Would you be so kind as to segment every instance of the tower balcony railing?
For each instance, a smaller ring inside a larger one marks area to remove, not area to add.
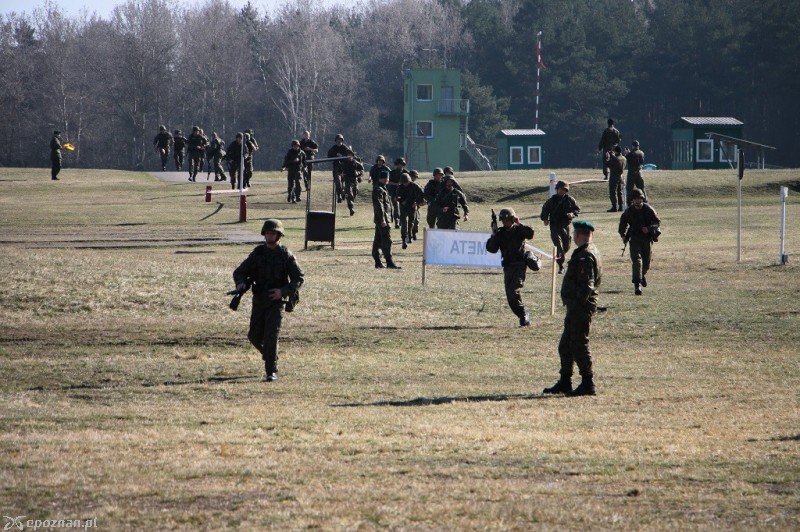
[[[437,114],[442,115],[469,115],[470,102],[469,99],[438,99]]]

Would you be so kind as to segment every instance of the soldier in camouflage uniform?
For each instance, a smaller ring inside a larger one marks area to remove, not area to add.
[[[643,193],[638,188],[634,188],[631,193],[631,204],[621,216],[619,224],[618,231],[624,242],[628,244],[632,263],[632,281],[635,295],[642,295],[642,288],[647,286],[646,276],[650,266],[653,242],[657,240],[660,233],[660,220],[656,212],[650,204],[644,203]]]
[[[215,181],[225,181],[227,180],[222,163],[221,163],[225,155],[225,145],[223,141],[216,132],[212,132],[212,138],[209,145],[209,150],[211,154],[212,158],[213,167],[215,175]]]
[[[252,177],[254,169],[254,162],[253,158],[256,151],[258,151],[259,147],[252,133],[252,129],[248,129],[244,134],[244,142],[247,147],[244,160],[244,187],[249,189],[250,181]],[[299,199],[299,191],[298,193],[298,201]]]
[[[439,207],[439,215],[437,221],[437,227],[441,229],[456,229],[461,218],[461,211],[463,208],[463,219],[466,223],[468,219],[469,209],[465,194],[455,186],[456,184],[455,179],[451,176],[446,176],[444,184],[444,189],[437,200]]]
[[[285,311],[290,311],[297,299],[298,292],[304,281],[304,274],[291,251],[278,241],[285,235],[281,220],[267,219],[263,224],[261,232],[265,239],[265,243],[257,246],[243,262],[233,271],[233,279],[238,291],[242,292],[252,286],[253,297],[248,339],[261,353],[265,368],[264,381],[277,381],[278,341],[285,305],[290,302]]]
[[[603,132],[600,140],[598,144],[598,151],[600,152],[603,163],[603,171],[604,179],[607,179],[609,174],[609,170],[608,166],[610,161],[611,155],[610,153],[614,147],[620,143],[622,137],[618,129],[614,125],[614,119],[609,118],[607,122],[608,126]]]
[[[332,161],[332,175],[334,183],[336,198],[338,202],[344,201],[344,193],[342,180],[343,168],[343,160]],[[344,144],[344,138],[342,134],[337,134],[335,137],[335,144],[327,151],[327,158],[342,157],[346,157],[349,150],[348,146]]]
[[[623,198],[622,193],[624,186],[623,173],[626,166],[626,160],[621,151],[621,147],[618,145],[613,148],[613,156],[608,162],[608,169],[610,174],[609,183],[609,196],[611,203],[611,207],[607,212],[623,211]]]
[[[379,177],[383,169],[389,170],[385,163],[385,157],[379,154],[376,158],[374,163],[371,167],[369,171],[369,177],[368,182],[372,183],[373,187],[379,186]]]
[[[208,139],[203,134],[198,126],[193,126],[192,133],[188,139],[189,169],[189,181],[195,182],[197,173],[201,170],[203,161],[205,156],[205,148],[208,143]]]
[[[522,301],[521,290],[525,284],[527,268],[525,244],[526,240],[534,237],[534,229],[528,226],[521,224],[514,210],[510,208],[502,208],[498,216],[503,226],[498,228],[496,222],[492,222],[492,236],[487,240],[486,247],[487,251],[491,253],[501,251],[505,291],[509,307],[518,318],[521,327],[531,326],[530,317]],[[538,270],[538,262],[535,263]]]
[[[188,143],[188,138],[184,137],[181,130],[175,129],[173,136],[173,156],[176,168],[176,172],[182,170],[186,148]]]
[[[352,147],[348,147],[347,154],[349,158],[342,161],[342,183],[344,195],[346,200],[350,215],[351,216],[355,215],[354,204],[355,197],[358,195],[358,183],[360,183],[364,168],[360,158],[357,157]]]
[[[568,263],[561,288],[561,301],[567,308],[564,323],[564,329],[558,345],[560,360],[560,379],[555,385],[543,390],[544,394],[595,395],[596,391],[593,379],[592,361],[589,346],[589,337],[592,318],[597,308],[598,289],[601,283],[602,267],[600,255],[592,240],[594,226],[588,221],[573,222],[576,247]],[[576,389],[572,390],[573,365],[578,367],[582,380]]]
[[[433,171],[433,177],[426,184],[423,190],[425,201],[428,206],[426,220],[429,228],[435,228],[439,213],[438,199],[444,188],[443,178],[444,174],[441,168],[436,167]]]
[[[246,155],[248,148],[244,141],[244,134],[240,132],[235,135],[235,140],[228,145],[224,159],[228,160],[228,168],[230,176],[230,180],[232,189],[239,189],[239,182],[242,178],[242,157],[243,149]]]
[[[391,170],[389,180],[387,187],[389,193],[392,200],[394,220],[395,228],[400,228],[400,213],[399,204],[397,200],[397,193],[401,183],[402,174],[407,174],[405,159],[401,157],[396,159],[394,163],[395,168]]]
[[[630,206],[631,200],[631,193],[634,188],[638,188],[642,193],[645,203],[647,199],[644,182],[642,177],[641,168],[644,163],[645,154],[640,148],[639,141],[633,140],[631,147],[633,149],[626,149],[627,171],[626,188],[627,202]]]
[[[551,240],[556,248],[557,260],[559,267],[559,273],[563,272],[563,267],[566,252],[570,249],[571,240],[569,226],[573,218],[579,215],[581,209],[569,194],[569,185],[563,181],[557,181],[556,186],[556,193],[546,201],[542,208],[540,216],[545,225],[550,227]]]
[[[287,202],[292,203],[296,203],[300,201],[300,181],[305,165],[305,154],[301,149],[299,140],[292,140],[290,148],[285,156],[281,170],[287,170]]]
[[[419,228],[420,214],[420,207],[425,204],[424,195],[424,190],[423,192],[423,197],[422,201],[418,203],[417,207],[414,212],[414,218],[413,222],[410,236],[411,240],[417,240],[417,236]],[[423,189],[417,182],[419,175],[417,170],[410,170],[409,175],[412,183],[418,186],[422,191]]]
[[[304,185],[306,190],[310,189],[312,170],[313,164],[308,162],[314,159],[319,150],[319,145],[312,139],[310,130],[305,130],[302,137],[299,142],[301,148],[305,154],[306,165],[305,172],[303,173]]]
[[[58,175],[61,169],[62,161],[62,146],[60,137],[61,133],[59,130],[55,130],[51,139],[50,144],[51,174],[51,180],[59,180]]]
[[[153,144],[160,155],[162,171],[166,171],[166,164],[168,159],[170,147],[173,143],[173,138],[164,125],[159,125],[159,133],[154,137]]]
[[[391,247],[392,243],[390,234],[393,217],[392,210],[392,202],[386,187],[389,179],[389,169],[384,169],[378,176],[378,186],[373,187],[372,198],[374,214],[375,232],[373,242],[372,253],[375,263],[375,268],[384,268],[380,258],[380,252],[382,252],[388,268],[393,269],[401,269],[394,262],[392,258]]]
[[[404,173],[401,177],[401,184],[397,189],[396,198],[400,211],[400,224],[402,243],[402,248],[406,249],[411,242],[414,234],[414,224],[419,206],[424,203],[424,193],[421,187],[411,180],[410,174]]]

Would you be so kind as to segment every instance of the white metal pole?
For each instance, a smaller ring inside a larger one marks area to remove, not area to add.
[[[427,249],[426,245],[428,228],[423,228],[423,243],[422,266],[422,284],[424,287],[426,280],[426,263]]]
[[[550,314],[552,317],[555,313],[556,289],[556,282],[557,276],[556,263],[557,265],[556,258],[557,250],[554,245],[552,254],[553,256],[552,267],[551,298],[551,305]]]
[[[780,240],[780,264],[787,264],[787,257],[785,253],[786,210],[787,206],[788,187],[781,187],[781,217]]]
[[[739,149],[738,166],[737,201],[737,263],[741,262],[742,255],[741,248],[742,218],[742,183],[744,171],[744,151]]]
[[[549,195],[549,196],[553,196],[556,192],[555,190],[556,178],[556,172],[551,172],[550,175],[549,188],[550,186]]]
[[[537,77],[536,86],[535,109],[535,129],[538,129],[539,109],[540,83],[541,59],[541,37],[542,33],[541,31],[537,33]]]

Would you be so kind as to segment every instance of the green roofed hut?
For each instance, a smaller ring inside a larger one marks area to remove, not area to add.
[[[540,129],[504,129],[496,134],[497,156],[497,162],[496,169],[501,170],[530,169],[538,169],[543,168],[543,144],[545,132]]]
[[[734,117],[682,117],[672,124],[672,170],[699,169],[714,169],[729,168],[736,165],[738,157],[738,149],[736,144],[720,137],[742,138],[744,123]]]

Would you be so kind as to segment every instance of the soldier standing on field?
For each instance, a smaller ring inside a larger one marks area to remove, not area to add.
[[[593,223],[586,221],[573,222],[576,247],[568,263],[561,288],[561,299],[566,308],[563,332],[558,347],[560,362],[560,378],[556,384],[543,390],[544,394],[592,395],[596,393],[593,377],[592,361],[589,346],[589,337],[592,318],[597,308],[598,289],[601,283],[602,267],[600,255],[592,240],[594,228]],[[578,367],[582,380],[576,390],[572,389],[572,378],[574,364]]]
[[[314,159],[319,150],[318,144],[312,139],[310,130],[305,130],[299,142],[301,148],[305,154],[306,166],[303,176],[305,189],[308,190],[310,187],[313,164],[308,162]]]
[[[422,201],[418,202],[417,207],[414,211],[414,218],[413,222],[410,236],[411,240],[417,240],[417,236],[419,228],[420,212],[420,207],[425,204],[424,193],[423,189],[417,182],[419,175],[416,170],[410,170],[409,175],[412,183],[419,187],[423,194]]]
[[[184,137],[181,130],[175,129],[173,136],[173,156],[176,168],[176,171],[181,171],[183,166],[185,151],[188,141],[186,137]]]
[[[62,147],[60,135],[62,134],[59,130],[55,130],[51,139],[50,144],[51,174],[51,180],[59,180],[58,175],[60,173],[62,160],[62,155],[61,151]]]
[[[253,161],[254,154],[259,148],[258,144],[253,136],[251,129],[244,133],[244,142],[247,148],[245,152],[244,165],[244,188],[249,188],[254,169],[254,159]],[[298,202],[299,200],[299,191],[298,193]]]
[[[364,168],[361,161],[352,149],[352,147],[348,147],[347,154],[348,158],[342,161],[342,174],[343,192],[346,200],[350,215],[351,216],[355,215],[354,204],[354,200],[358,193],[358,184],[361,180]]]
[[[629,245],[630,256],[632,264],[632,281],[635,295],[642,295],[641,288],[647,286],[646,276],[650,266],[653,242],[657,241],[660,231],[660,220],[656,212],[650,204],[644,203],[644,196],[641,190],[634,188],[631,193],[631,203],[621,216],[619,224],[618,231],[624,242]]]
[[[300,181],[305,165],[305,154],[301,149],[299,140],[292,140],[290,148],[284,158],[282,170],[288,170],[287,177],[288,182],[287,189],[287,202],[295,204],[300,201]]]
[[[620,142],[622,137],[618,129],[614,125],[614,119],[609,118],[607,122],[607,127],[603,132],[600,140],[598,144],[598,151],[600,152],[602,160],[604,179],[608,179],[609,172],[608,165],[611,155],[610,153],[614,146],[618,145]]]
[[[512,311],[519,319],[520,327],[530,326],[530,316],[522,302],[521,291],[525,283],[528,264],[525,246],[525,241],[534,237],[534,229],[526,225],[521,224],[514,210],[510,208],[504,208],[500,210],[499,216],[502,226],[498,227],[494,219],[491,226],[492,235],[486,243],[487,252],[494,253],[501,252],[504,277],[504,285],[508,304]],[[534,260],[535,270],[539,270],[538,261]]]
[[[424,193],[421,187],[417,183],[413,182],[409,173],[404,173],[401,177],[401,184],[397,189],[396,198],[400,211],[400,224],[402,243],[402,248],[406,249],[411,242],[414,234],[414,223],[418,207],[424,203]]]
[[[404,158],[400,157],[394,161],[394,169],[391,170],[388,185],[387,185],[390,196],[392,200],[393,207],[395,228],[400,228],[400,211],[397,199],[397,192],[399,187],[400,187],[402,175],[409,173],[406,169],[406,162]]]
[[[573,218],[579,216],[580,208],[576,202],[569,194],[569,185],[563,181],[557,181],[556,186],[556,193],[544,203],[540,216],[545,225],[550,227],[551,240],[556,248],[557,260],[559,267],[558,273],[563,273],[564,269],[565,254],[570,248],[571,237],[569,227]]]
[[[441,229],[449,229],[456,230],[463,210],[463,220],[468,222],[469,209],[465,194],[460,190],[455,187],[456,183],[452,176],[446,176],[444,183],[445,187],[443,192],[437,200],[440,208],[436,226]]]
[[[391,248],[391,226],[393,218],[392,209],[392,202],[386,187],[389,179],[389,171],[387,167],[378,175],[377,186],[373,187],[372,196],[374,215],[375,232],[373,241],[372,252],[376,268],[385,268],[380,257],[380,252],[382,252],[388,268],[393,269],[400,269],[400,267],[393,262]]]
[[[205,148],[208,143],[208,139],[203,134],[198,126],[193,126],[191,135],[188,139],[189,169],[189,181],[195,182],[197,173],[200,171],[205,155]]]
[[[338,202],[342,202],[344,199],[344,195],[342,179],[343,169],[343,164],[342,160],[332,161],[332,174],[334,182],[336,198]],[[344,143],[344,138],[342,134],[337,134],[335,137],[335,144],[328,150],[327,155],[328,158],[339,157],[345,157],[350,149]]]
[[[159,133],[154,137],[153,144],[160,155],[162,171],[166,171],[166,164],[168,159],[170,146],[173,144],[173,138],[164,125],[159,125]]]
[[[227,148],[225,157],[228,161],[228,166],[232,190],[239,188],[239,180],[243,178],[241,163],[243,149],[246,154],[248,148],[244,143],[244,134],[240,132],[235,135],[235,140],[230,143]]]
[[[631,204],[631,193],[634,188],[638,188],[641,192],[645,202],[647,201],[644,182],[642,177],[641,168],[644,163],[645,154],[640,148],[639,140],[634,140],[631,145],[631,149],[626,149],[625,155],[627,162],[627,170],[626,189],[627,203]]]
[[[233,272],[233,278],[237,291],[243,292],[252,287],[253,296],[248,339],[261,353],[265,368],[264,381],[271,382],[277,380],[278,342],[285,305],[288,313],[297,299],[298,292],[304,281],[304,274],[292,252],[278,241],[285,235],[282,221],[275,219],[267,219],[263,224],[261,233],[266,241],[256,247],[250,254]]]
[[[426,220],[429,228],[435,228],[439,213],[439,208],[438,199],[444,188],[443,178],[444,174],[442,169],[437,167],[433,171],[432,178],[426,184],[423,190],[425,201],[428,206]]]
[[[623,198],[622,194],[624,186],[623,173],[626,166],[626,160],[621,151],[621,147],[618,145],[613,147],[613,155],[608,164],[608,169],[610,174],[609,183],[609,196],[611,203],[611,207],[607,212],[623,211]]]

